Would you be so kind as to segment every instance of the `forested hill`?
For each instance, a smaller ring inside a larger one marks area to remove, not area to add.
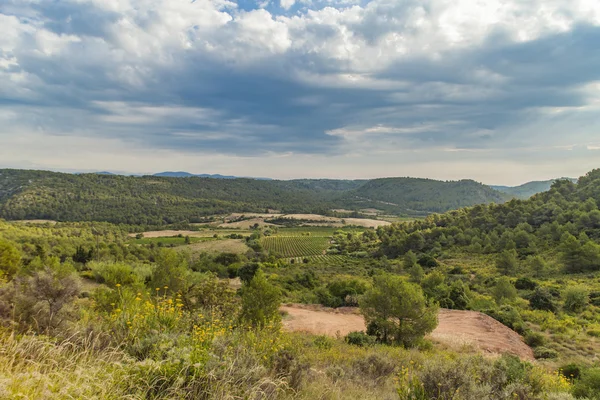
[[[437,255],[449,249],[460,249],[475,254],[489,254],[502,253],[516,265],[516,258],[524,259],[531,256],[560,252],[560,259],[567,272],[600,270],[600,226],[600,169],[596,169],[578,180],[577,184],[569,180],[560,180],[553,183],[550,191],[538,194],[527,200],[512,200],[503,204],[479,205],[442,214],[432,215],[425,219],[408,224],[397,224],[380,229],[381,252],[389,257],[397,257],[410,251]]]
[[[414,214],[422,213],[441,212],[477,204],[496,203],[502,203],[511,197],[487,186],[471,180],[450,181],[444,182],[428,179],[406,178],[382,178],[369,181],[352,191],[350,196],[354,196],[355,204],[369,203],[376,208],[383,205],[394,206],[400,205]]]
[[[348,180],[308,179],[286,181],[245,179],[177,178],[146,176],[140,177],[91,174],[68,174],[56,172],[0,169],[0,217],[7,219],[50,219],[64,221],[98,220],[119,223],[158,225],[185,221],[196,222],[209,215],[232,212],[263,212],[267,209],[276,209],[285,213],[300,212],[326,213],[335,208],[357,209],[373,207],[392,213],[410,215],[443,212],[460,207],[507,200],[504,195],[474,181],[447,182],[410,178],[389,178],[366,181]]]
[[[508,194],[520,199],[527,199],[536,194],[550,190],[552,184],[558,180],[568,180],[575,183],[578,181],[572,178],[561,178],[559,179],[555,179],[544,181],[536,181],[528,182],[524,184],[517,186],[512,187],[508,186],[490,186],[496,190]]]

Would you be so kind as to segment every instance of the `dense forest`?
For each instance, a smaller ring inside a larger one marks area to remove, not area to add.
[[[552,184],[558,180],[568,180],[575,183],[578,180],[570,178],[563,178],[559,179],[555,179],[543,181],[536,181],[528,182],[524,184],[517,186],[512,187],[508,186],[490,186],[495,190],[514,196],[519,199],[527,199],[536,194],[550,190]]]
[[[440,212],[481,203],[506,201],[506,196],[474,181],[443,182],[433,180],[405,178],[378,179],[369,181],[313,180],[270,181],[249,179],[175,178],[147,176],[141,177],[130,177],[113,175],[85,174],[78,175],[40,171],[14,170],[0,170],[0,216],[8,220],[45,219],[64,221],[103,221],[115,223],[160,225],[182,222],[201,222],[205,216],[233,212],[263,212],[267,209],[274,209],[286,213],[301,212],[326,213],[335,208],[357,209],[373,207],[398,215],[426,215],[432,212]]]

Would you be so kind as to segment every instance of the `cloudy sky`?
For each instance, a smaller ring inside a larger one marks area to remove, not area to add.
[[[389,176],[415,176],[445,179],[472,178],[486,183],[517,184],[528,180],[580,175],[600,165],[600,0],[279,0],[0,0],[0,167],[33,168],[73,171],[107,170],[143,173],[173,170],[282,178],[309,177],[358,178]]]

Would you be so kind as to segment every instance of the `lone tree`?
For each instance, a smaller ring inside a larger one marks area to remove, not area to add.
[[[258,269],[253,277],[248,283],[244,283],[241,290],[241,303],[242,307],[240,316],[241,320],[255,327],[263,327],[270,323],[279,323],[280,319],[279,313],[279,309],[281,302],[281,293],[279,289],[268,281],[261,269]]]
[[[367,323],[371,328],[375,327],[377,335],[382,342],[399,344],[406,347],[414,345],[416,341],[420,339],[435,329],[438,323],[437,317],[438,305],[428,303],[420,287],[412,283],[406,282],[402,277],[391,275],[375,276],[373,288],[366,292],[360,302],[360,309]]]

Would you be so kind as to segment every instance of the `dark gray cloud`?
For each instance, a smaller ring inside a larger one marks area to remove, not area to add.
[[[277,153],[332,155],[430,149],[495,149],[504,156],[517,158],[514,148],[552,147],[560,148],[570,140],[583,147],[599,142],[593,128],[599,99],[593,85],[600,80],[600,8],[586,9],[583,2],[555,2],[555,13],[537,15],[543,1],[513,2],[494,14],[494,7],[460,4],[458,11],[441,1],[398,1],[378,0],[354,6],[346,3],[297,3],[287,11],[273,1],[263,11],[254,3],[116,0],[111,2],[85,1],[8,1],[0,6],[0,18],[9,35],[0,41],[0,76],[7,85],[0,92],[0,104],[10,113],[0,135],[13,135],[12,131],[41,131],[50,136],[73,135],[121,140],[128,145],[190,153],[215,153],[251,157]],[[564,129],[572,129],[570,138],[564,136]]]

